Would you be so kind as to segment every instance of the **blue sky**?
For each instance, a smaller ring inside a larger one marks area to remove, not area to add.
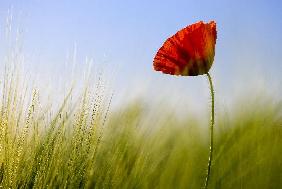
[[[124,95],[136,95],[155,96],[161,94],[177,96],[178,100],[191,99],[186,105],[198,106],[198,101],[206,103],[204,99],[208,98],[207,81],[201,77],[183,78],[164,75],[152,71],[152,62],[154,55],[165,39],[187,25],[200,20],[207,21],[213,20],[217,21],[218,35],[215,60],[211,72],[214,77],[219,98],[224,100],[229,98],[231,94],[250,91],[254,88],[266,87],[276,95],[281,95],[282,67],[281,59],[282,45],[282,1],[272,0],[247,0],[228,1],[216,0],[212,1],[194,0],[144,0],[140,1],[120,0],[83,0],[79,1],[63,0],[50,0],[46,1],[40,0],[2,0],[0,4],[0,43],[4,43],[4,28],[7,11],[12,8],[14,19],[14,25],[23,29],[23,48],[28,58],[27,64],[41,74],[43,78],[55,73],[59,75],[64,65],[66,57],[76,43],[77,48],[78,66],[82,67],[82,63],[86,56],[94,58],[94,64],[106,62],[109,67],[118,70],[115,80],[117,97],[122,99]],[[1,55],[5,50],[5,45],[0,45]]]

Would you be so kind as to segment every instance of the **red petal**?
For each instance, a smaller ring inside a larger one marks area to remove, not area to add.
[[[191,25],[179,31],[174,35],[166,40],[163,45],[158,51],[154,59],[154,69],[157,71],[162,71],[163,73],[175,75],[193,76],[207,73],[212,65],[214,57],[214,53],[216,38],[216,25],[213,21],[205,25],[202,21]]]

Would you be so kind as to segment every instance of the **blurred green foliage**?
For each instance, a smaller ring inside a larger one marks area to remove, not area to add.
[[[68,105],[69,97],[68,95],[57,113],[51,116],[40,108],[39,103],[36,99],[38,94],[34,91],[27,111],[20,109],[23,98],[15,92],[16,88],[10,87],[4,88],[4,96],[1,102],[1,112],[0,123],[1,129],[0,152],[0,187],[5,188],[149,188],[198,188],[203,187],[208,157],[208,125],[203,127],[197,119],[180,121],[169,109],[157,109],[153,111],[147,111],[151,107],[140,102],[136,102],[110,114],[108,108],[108,101],[101,93],[95,93],[94,97],[86,90],[75,109]],[[215,151],[212,167],[210,188],[222,189],[235,188],[271,188],[276,189],[282,186],[282,105],[279,101],[265,97],[261,97],[238,102],[235,107],[231,110],[232,114],[220,111],[217,112],[215,130]]]

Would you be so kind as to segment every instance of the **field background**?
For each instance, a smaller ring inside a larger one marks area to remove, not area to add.
[[[215,61],[211,71],[215,86],[215,106],[216,110],[214,159],[212,168],[210,188],[221,189],[231,188],[278,189],[282,187],[282,79],[281,75],[282,23],[282,3],[273,0],[239,1],[234,2],[189,0],[128,2],[124,1],[86,1],[76,2],[51,0],[45,2],[38,0],[20,1],[0,1],[0,188],[181,188],[203,188],[208,158],[209,140],[210,98],[206,76],[190,77],[176,77],[166,75],[152,71],[152,62],[154,55],[165,39],[186,25],[201,20],[207,21],[216,20],[218,33]]]

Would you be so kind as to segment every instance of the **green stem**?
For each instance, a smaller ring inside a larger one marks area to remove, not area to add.
[[[205,183],[205,189],[209,188],[208,187],[210,176],[211,170],[211,166],[213,154],[213,130],[215,122],[214,117],[214,90],[213,86],[212,79],[209,73],[207,73],[207,75],[210,87],[210,93],[212,101],[211,113],[210,130],[210,141],[209,158],[207,172]]]

